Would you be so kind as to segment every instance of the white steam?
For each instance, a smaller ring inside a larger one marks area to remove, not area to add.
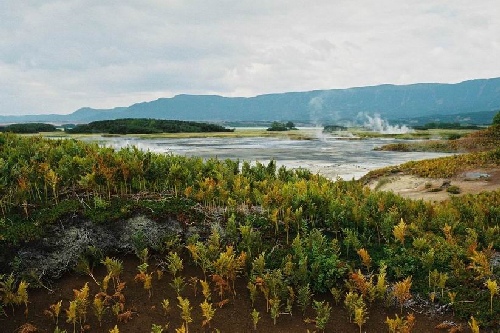
[[[332,125],[340,125],[348,127],[356,127],[360,124],[369,130],[385,134],[403,134],[412,132],[414,130],[405,125],[392,125],[385,119],[381,118],[380,114],[375,113],[373,116],[365,112],[359,112],[355,119],[348,119],[351,117],[341,117],[341,112],[329,108],[325,108],[325,101],[324,99],[326,92],[310,99],[308,105],[309,120],[311,124],[315,126],[320,134],[316,135],[319,139],[324,139],[324,133],[319,129],[323,127],[323,122]],[[344,132],[342,136],[346,136]]]
[[[359,119],[364,122],[363,126],[373,131],[385,134],[403,134],[408,133],[414,131],[405,125],[390,125],[388,121],[381,118],[379,114],[374,114],[373,117],[366,113],[359,113],[358,116]]]
[[[318,96],[312,98],[309,102],[309,114],[310,122],[316,126],[321,128],[322,124],[321,120],[321,116],[323,109],[323,101],[322,97]]]

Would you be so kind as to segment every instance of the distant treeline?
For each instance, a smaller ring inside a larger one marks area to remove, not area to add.
[[[87,133],[131,134],[143,134],[166,133],[189,133],[212,132],[231,132],[235,130],[229,129],[219,125],[213,124],[194,122],[190,121],[168,120],[149,119],[141,118],[137,119],[127,118],[128,119],[107,120],[91,122],[92,123],[78,125],[72,129],[67,130],[68,133],[76,133],[80,134]]]
[[[476,125],[463,125],[459,123],[451,123],[432,122],[428,123],[424,124],[426,125],[418,126],[413,126],[413,129],[418,130],[440,129],[481,129],[481,127]]]
[[[346,131],[348,128],[344,126],[336,125],[325,125],[323,131],[326,132],[331,132],[342,131]]]
[[[55,126],[50,124],[40,123],[22,123],[18,124],[13,124],[5,126],[0,126],[0,132],[8,132],[22,134],[29,134],[43,132],[52,132],[57,130]]]
[[[286,123],[285,123],[274,121],[268,129],[267,127],[267,131],[286,131],[296,129],[295,126],[295,125],[293,122],[289,121]]]

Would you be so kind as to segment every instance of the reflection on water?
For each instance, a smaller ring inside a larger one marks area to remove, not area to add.
[[[311,140],[287,140],[276,138],[264,138],[260,137],[244,138],[175,138],[145,139],[129,137],[97,137],[89,138],[85,140],[96,140],[103,144],[117,149],[128,146],[135,146],[140,149],[160,153],[171,153],[186,156],[198,156],[203,158],[234,159],[252,162],[258,161],[266,164],[271,160],[275,160],[278,166],[284,165],[288,168],[308,168],[314,173],[319,173],[331,179],[339,177],[347,180],[359,178],[371,170],[387,166],[400,164],[408,161],[438,157],[448,155],[440,153],[390,152],[376,151],[372,149],[388,143],[400,142],[402,140],[380,139],[348,140],[325,136],[320,138]]]

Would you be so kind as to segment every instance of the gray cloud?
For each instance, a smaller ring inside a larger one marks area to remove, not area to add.
[[[403,84],[419,82],[457,82],[468,79],[500,76],[500,20],[500,9],[495,0],[465,1],[375,1],[281,0],[277,1],[181,0],[109,0],[36,0],[8,1],[0,2],[0,114],[69,113],[82,106],[102,108],[125,105],[181,93],[204,94],[219,94],[227,96],[251,96],[264,93],[352,87],[385,83]]]

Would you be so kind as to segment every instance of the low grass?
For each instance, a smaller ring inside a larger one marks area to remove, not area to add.
[[[452,129],[442,129],[420,130],[414,130],[410,132],[398,134],[392,134],[369,131],[359,128],[354,128],[349,130],[353,135],[363,138],[394,138],[408,140],[438,139],[447,139],[451,137],[461,137],[476,131],[478,130]]]
[[[176,139],[199,138],[237,138],[266,137],[299,140],[312,140],[315,136],[315,131],[307,129],[303,129],[291,131],[278,132],[268,131],[262,128],[236,128],[234,132],[215,132],[193,133],[170,133],[148,134],[111,135],[107,134],[72,134],[61,132],[49,132],[41,133],[42,137],[53,138],[69,138],[80,139],[104,137],[131,137],[145,139],[152,139],[167,138]]]
[[[461,153],[468,152],[476,152],[492,150],[496,148],[500,139],[500,126],[492,126],[481,130],[437,130],[427,131],[435,134],[430,137],[433,140],[415,142],[399,143],[384,145],[377,150],[392,151],[415,151],[438,152],[457,152]]]
[[[375,187],[375,190],[378,190],[379,189],[390,182],[390,179],[387,177],[381,177],[377,183]]]
[[[435,178],[448,178],[453,177],[464,171],[480,168],[484,168],[497,167],[500,163],[500,147],[494,150],[483,152],[477,152],[462,154],[458,154],[450,156],[433,159],[422,160],[418,161],[410,161],[397,166],[392,166],[371,171],[360,179],[364,183],[376,178],[387,176],[397,173],[402,173],[415,175],[420,177]]]

